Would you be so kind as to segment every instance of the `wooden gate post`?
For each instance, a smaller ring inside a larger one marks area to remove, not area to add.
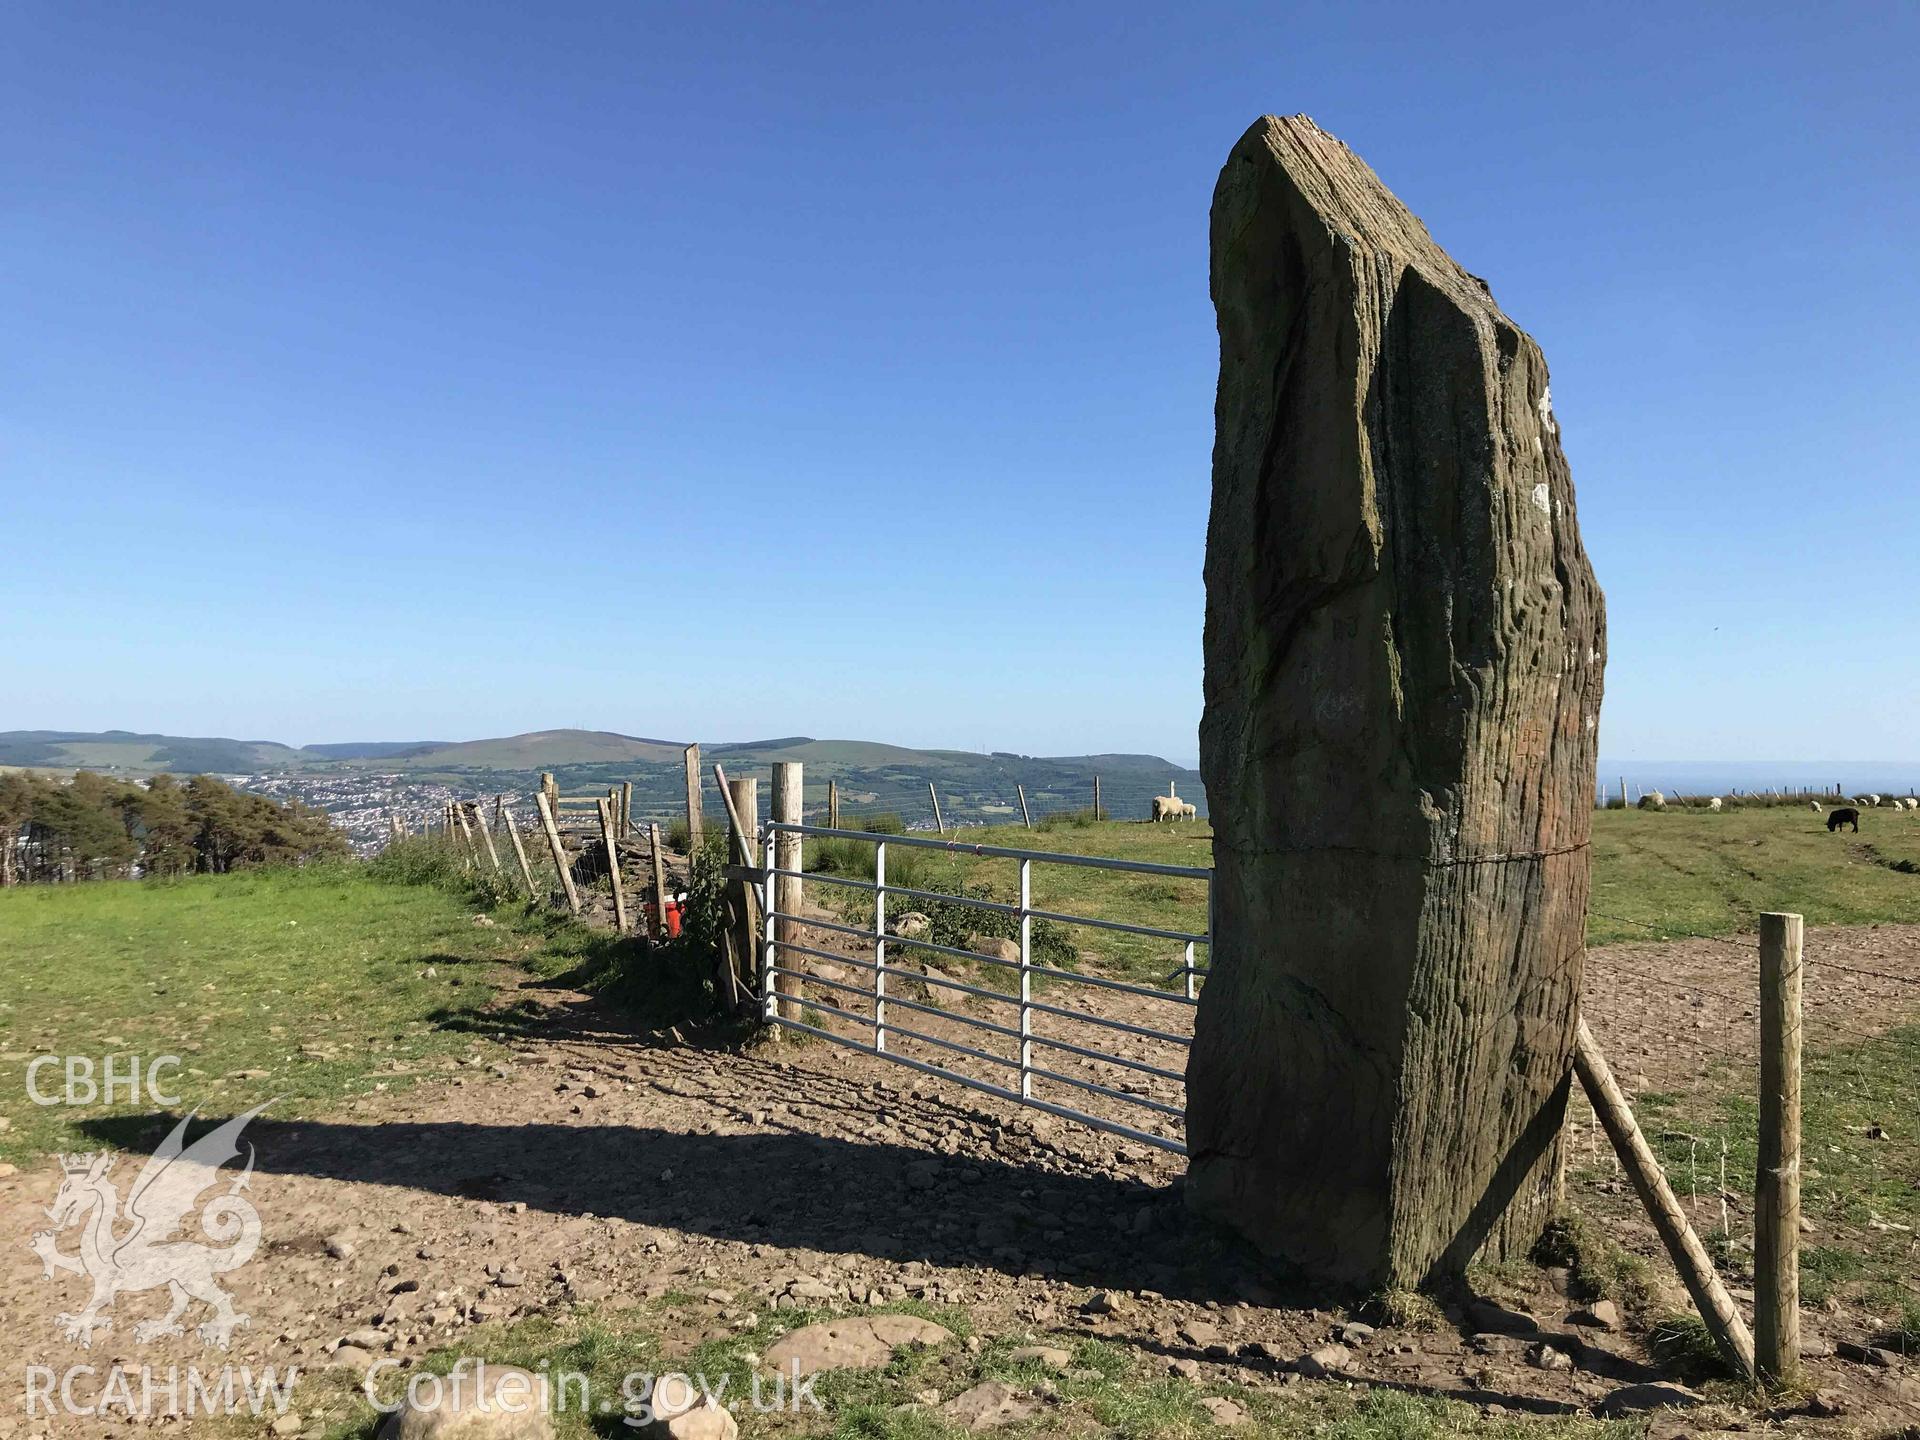
[[[944,823],[941,812],[935,783],[929,780],[929,791],[938,833],[944,838]]]
[[[628,916],[617,851],[617,840],[615,811],[617,803],[611,799],[600,799],[597,804],[600,825],[607,856],[607,865],[615,910],[616,934],[628,934]]]
[[[700,748],[697,743],[688,745],[684,750],[686,806],[690,856],[700,849],[703,831],[700,765]]]
[[[548,794],[544,789],[536,795],[536,804],[570,913],[576,916],[580,913],[581,903],[571,875],[570,866]]]
[[[504,827],[514,850],[518,867],[531,900],[538,894],[526,851],[512,812],[502,805],[500,813]]]
[[[1755,1341],[1758,1376],[1771,1384],[1786,1385],[1797,1380],[1800,1361],[1798,1251],[1800,1212],[1801,1091],[1803,916],[1791,913],[1765,913],[1760,916],[1760,1081],[1755,1244]]]
[[[669,937],[666,919],[667,894],[660,825],[656,822],[650,822],[648,827],[650,843],[655,906],[652,923],[652,933],[655,940],[664,943]]]
[[[720,779],[729,814],[730,853],[732,865],[751,868],[759,865],[757,825],[758,816],[757,779],[751,777],[735,780]],[[734,919],[732,947],[737,959],[732,973],[745,978],[750,987],[758,982],[761,945],[757,917],[759,909],[754,884],[744,879],[729,885],[730,905]],[[716,777],[724,776],[716,764]]]
[[[1030,832],[1033,826],[1023,785],[1017,784],[1016,789],[1025,826]]]
[[[803,883],[798,877],[803,865],[803,836],[783,830],[774,833],[771,849],[773,867],[789,873],[777,876],[774,888],[775,910],[782,916],[799,916],[803,900]],[[784,824],[803,824],[803,764],[799,762],[776,762],[772,770],[771,819]],[[776,975],[773,988],[778,995],[781,1018],[800,1019],[800,981],[790,974]],[[788,918],[775,921],[774,935],[783,946],[800,943],[799,921]],[[776,963],[783,968],[798,968],[800,958],[783,948],[776,952]]]

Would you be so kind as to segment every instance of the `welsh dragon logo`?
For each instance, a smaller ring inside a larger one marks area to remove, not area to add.
[[[262,1229],[258,1213],[245,1196],[253,1166],[253,1148],[248,1144],[246,1167],[200,1210],[199,1227],[213,1244],[175,1238],[202,1193],[217,1182],[220,1167],[239,1154],[241,1132],[271,1101],[225,1122],[188,1147],[184,1135],[197,1110],[181,1120],[142,1168],[126,1196],[124,1217],[117,1187],[108,1179],[115,1158],[109,1153],[62,1155],[63,1182],[47,1214],[55,1228],[35,1233],[29,1244],[50,1279],[57,1270],[88,1276],[94,1288],[80,1312],[59,1314],[55,1326],[64,1337],[90,1349],[94,1333],[109,1333],[113,1323],[102,1314],[121,1293],[168,1288],[172,1303],[166,1314],[135,1324],[134,1335],[140,1342],[185,1333],[180,1318],[194,1299],[206,1303],[214,1313],[196,1329],[202,1340],[226,1349],[236,1328],[250,1323],[215,1278],[246,1263],[257,1250]],[[57,1231],[80,1225],[79,1251],[68,1255],[57,1250]]]

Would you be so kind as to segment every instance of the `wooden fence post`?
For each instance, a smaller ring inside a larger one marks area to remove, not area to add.
[[[480,815],[478,803],[474,805],[473,826],[484,846],[492,868],[495,873],[501,873],[502,867],[491,833]]]
[[[1016,788],[1023,820],[1027,829],[1031,831],[1033,826],[1027,800],[1024,791],[1023,785],[1017,783]]]
[[[1100,778],[1097,774],[1093,779],[1093,817],[1096,822],[1101,818],[1101,785]]]
[[[531,900],[538,894],[526,851],[516,822],[511,811],[502,806],[501,817],[516,856],[517,864]]]
[[[700,748],[697,743],[686,746],[684,754],[686,799],[686,813],[688,829],[690,855],[700,848],[703,834],[702,804],[700,766]]]
[[[1753,1339],[1658,1164],[1584,1019],[1579,1020],[1576,1033],[1575,1069],[1598,1117],[1708,1329],[1724,1357],[1744,1379],[1754,1376],[1755,1361]]]
[[[1802,994],[1803,916],[1791,913],[1765,913],[1760,916],[1760,1080],[1755,1252],[1755,1337],[1758,1374],[1766,1382],[1785,1386],[1797,1380],[1800,1365],[1798,1250],[1800,1205]]]
[[[618,860],[615,810],[616,802],[612,799],[601,799],[597,805],[600,825],[607,856],[607,866],[613,898],[617,934],[628,934],[628,918],[623,884]]]
[[[935,782],[929,781],[929,791],[938,833],[944,838],[944,823],[940,808]]]
[[[660,825],[656,822],[650,822],[648,827],[651,853],[655,906],[651,931],[656,941],[665,942],[669,937],[666,919],[667,894]]]
[[[783,830],[774,832],[771,849],[773,867],[793,873],[777,875],[774,888],[775,910],[782,916],[799,916],[803,900],[803,882],[797,877],[803,866],[803,836]],[[803,762],[776,762],[772,768],[771,819],[784,824],[803,824]],[[800,1019],[801,982],[791,974],[776,975],[774,987],[783,1019]],[[778,919],[774,927],[775,937],[783,946],[800,943],[800,925],[796,919]],[[784,969],[800,967],[800,957],[784,949],[776,951],[776,963]]]
[[[468,823],[464,803],[455,802],[450,808],[459,830],[464,839],[464,851],[463,858],[466,868],[473,868],[477,860],[478,847]]]
[[[568,906],[570,914],[577,916],[580,912],[581,904],[549,796],[544,789],[536,795],[536,804]]]
[[[623,837],[631,834],[633,829],[632,806],[633,785],[631,781],[624,781],[620,788],[620,832]]]
[[[549,806],[557,818],[559,807],[558,787],[552,772],[542,772],[540,778],[540,790],[547,798]]]
[[[840,829],[839,808],[839,800],[836,779],[829,779],[827,795],[827,827],[833,829]]]

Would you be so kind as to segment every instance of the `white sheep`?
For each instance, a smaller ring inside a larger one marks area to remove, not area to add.
[[[1708,798],[1707,807],[1710,811],[1717,812],[1723,810],[1723,801],[1721,797],[1717,796],[1713,796]]]
[[[1666,805],[1664,794],[1656,789],[1643,793],[1638,802],[1638,808],[1645,810],[1663,810]]]
[[[1816,814],[1823,813],[1823,807],[1818,800],[1813,800],[1809,802],[1811,810]]]
[[[1197,808],[1193,803],[1183,802],[1180,807],[1180,819],[1192,821],[1197,819]]]
[[[1172,796],[1157,796],[1152,797],[1151,812],[1151,820],[1155,823],[1165,820],[1177,820],[1181,817],[1182,802]]]

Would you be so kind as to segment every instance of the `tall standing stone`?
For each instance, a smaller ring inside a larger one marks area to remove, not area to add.
[[[1235,146],[1216,186],[1211,217],[1211,285],[1222,343],[1208,549],[1202,768],[1216,835],[1215,947],[1187,1075],[1191,1202],[1316,1276],[1372,1286],[1412,1285],[1531,1245],[1552,1208],[1580,980],[1604,647],[1602,599],[1581,543],[1541,352],[1356,155],[1305,117],[1263,118]]]

